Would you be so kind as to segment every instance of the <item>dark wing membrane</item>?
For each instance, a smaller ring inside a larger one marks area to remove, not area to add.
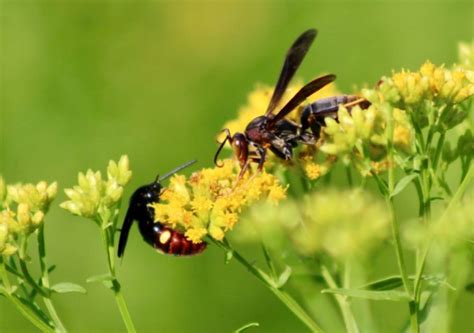
[[[311,29],[306,31],[301,35],[297,39],[293,44],[288,51],[277,83],[265,115],[267,116],[274,110],[284,93],[288,85],[301,63],[314,40],[317,34],[317,30]]]
[[[299,90],[291,100],[281,109],[277,115],[267,122],[267,128],[270,128],[275,125],[278,121],[282,119],[304,101],[305,99],[336,79],[336,76],[332,74],[320,77],[312,81]]]
[[[125,217],[124,222],[121,229],[118,247],[118,257],[122,257],[123,254],[125,249],[130,229],[133,223],[134,219],[132,212],[132,207],[130,206]]]

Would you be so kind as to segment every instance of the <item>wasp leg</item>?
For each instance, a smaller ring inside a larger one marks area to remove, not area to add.
[[[262,147],[258,147],[257,150],[260,156],[259,158],[258,165],[258,169],[256,169],[260,172],[263,171],[263,167],[266,157],[266,149]]]

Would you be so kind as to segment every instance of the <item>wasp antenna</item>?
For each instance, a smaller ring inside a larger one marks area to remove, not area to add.
[[[220,145],[214,157],[214,163],[216,166],[217,167],[221,167],[223,166],[222,162],[220,165],[218,162],[218,158],[220,153],[228,139],[228,137],[226,137],[220,144]]]
[[[191,160],[179,166],[171,171],[160,177],[157,176],[157,181],[155,182],[160,182],[168,178],[181,170],[186,168],[191,165],[197,162],[197,160]]]
[[[220,153],[225,145],[225,144],[228,140],[231,144],[232,142],[232,140],[229,129],[227,128],[224,129],[219,132],[220,133],[225,132],[226,134],[226,135],[225,139],[221,142],[219,147],[214,157],[214,164],[219,168],[223,166],[223,164],[219,164],[218,162],[218,158]],[[220,142],[218,141],[217,141],[218,143]]]

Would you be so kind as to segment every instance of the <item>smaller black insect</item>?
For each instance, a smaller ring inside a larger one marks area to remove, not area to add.
[[[199,243],[194,243],[187,239],[184,234],[169,227],[159,222],[154,222],[154,209],[149,205],[160,201],[160,197],[163,188],[161,182],[181,170],[197,162],[193,160],[178,167],[161,177],[157,176],[156,180],[153,183],[139,187],[132,195],[130,199],[128,208],[121,231],[118,246],[118,257],[122,257],[124,253],[130,229],[134,221],[137,221],[139,230],[144,240],[158,251],[165,254],[180,256],[189,256],[198,254],[204,251],[207,245],[205,242]]]

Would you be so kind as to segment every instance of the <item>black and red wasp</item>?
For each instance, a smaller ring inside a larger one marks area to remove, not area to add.
[[[356,105],[366,108],[370,103],[359,96],[347,95],[335,96],[319,100],[306,106],[301,116],[300,125],[285,118],[288,114],[301,104],[305,99],[335,80],[336,76],[332,74],[326,75],[315,79],[304,86],[275,114],[273,113],[285,92],[290,82],[313,42],[317,34],[317,30],[309,29],[300,35],[288,50],[279,78],[265,114],[254,119],[249,123],[243,133],[237,132],[232,136],[228,128],[223,130],[226,134],[225,138],[220,144],[213,161],[218,167],[218,157],[225,144],[229,141],[240,164],[241,168],[240,179],[249,167],[250,162],[258,162],[258,170],[262,171],[268,148],[277,156],[285,160],[291,160],[293,156],[293,150],[300,142],[304,144],[313,145],[319,137],[321,128],[324,124],[324,118],[329,117],[337,119],[337,110],[340,105],[344,105],[349,109]],[[249,146],[254,147],[252,151]]]
[[[201,253],[206,249],[207,244],[204,242],[198,243],[194,243],[187,239],[184,234],[165,225],[159,222],[155,222],[154,209],[149,204],[159,202],[163,189],[160,183],[174,174],[196,162],[192,160],[178,167],[161,177],[157,176],[154,182],[140,187],[132,194],[120,234],[118,249],[118,258],[123,256],[130,229],[134,221],[137,221],[139,230],[144,240],[158,251],[165,254],[180,256],[189,256]]]

